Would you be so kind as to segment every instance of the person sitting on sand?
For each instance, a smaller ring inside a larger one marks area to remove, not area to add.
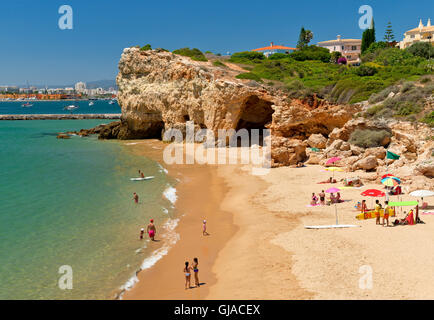
[[[341,198],[340,192],[337,192],[337,195],[335,199],[336,201],[336,203],[340,203],[344,202]]]
[[[328,179],[328,180],[320,182],[317,183],[320,184],[324,184],[333,183],[337,183],[337,181],[331,177]]]
[[[297,168],[304,167],[305,166],[303,162],[298,162],[296,166]]]
[[[147,232],[152,241],[155,241],[154,236],[155,238],[156,230],[155,225],[153,223],[153,219],[150,219],[150,222],[147,227]]]
[[[134,199],[135,203],[138,203],[139,199],[138,195],[137,195],[135,191],[133,194],[133,201]]]
[[[319,192],[320,202],[320,204],[323,205],[325,205],[325,194],[323,189],[320,194]]]
[[[200,285],[198,275],[198,258],[194,258],[193,261],[193,267],[195,282],[195,284],[198,288]]]
[[[329,196],[330,203],[336,203],[336,198],[334,194],[335,193],[330,193],[330,198]]]
[[[191,287],[190,281],[191,277],[191,268],[188,261],[186,261],[185,264],[185,266],[183,270],[185,277],[185,289],[187,289]]]
[[[315,194],[316,193],[312,193],[311,204],[312,206],[316,206],[318,201],[318,199]]]

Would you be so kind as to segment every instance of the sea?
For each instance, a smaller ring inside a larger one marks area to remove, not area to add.
[[[150,267],[164,255],[177,240],[175,207],[176,197],[176,182],[162,165],[148,158],[132,154],[125,145],[117,141],[101,141],[94,137],[84,137],[74,136],[70,139],[57,139],[57,133],[93,127],[111,120],[10,120],[0,122],[0,299],[112,299],[121,297],[122,290],[128,289],[137,281],[136,271]],[[152,243],[147,239],[139,240],[140,228],[145,228],[152,217],[164,238],[161,244]],[[62,113],[64,102],[34,102],[31,113]],[[16,102],[0,102],[0,114],[17,114],[30,111]],[[105,101],[97,101],[90,113],[119,113],[119,106],[109,104]],[[131,181],[130,178],[138,177],[138,169],[155,178],[144,181]],[[133,202],[133,191],[139,195],[139,204]],[[86,109],[76,113],[86,113]]]

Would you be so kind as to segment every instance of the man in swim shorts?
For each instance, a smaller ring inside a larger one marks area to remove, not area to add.
[[[390,201],[385,201],[385,206],[384,210],[383,221],[382,225],[384,226],[385,220],[387,221],[387,226],[389,226],[389,212],[390,208],[388,204],[389,202]]]
[[[375,208],[374,208],[376,219],[376,224],[379,225],[380,225],[380,214],[381,204],[380,206],[379,200],[376,200]]]
[[[155,225],[153,223],[153,219],[150,219],[150,222],[147,227],[147,232],[152,241],[155,241],[154,236],[155,238],[156,230]]]
[[[133,200],[136,202],[134,203],[138,203],[139,198],[137,194],[134,192],[133,195]]]

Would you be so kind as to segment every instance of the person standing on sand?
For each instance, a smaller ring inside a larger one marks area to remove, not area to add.
[[[193,267],[195,282],[195,284],[198,288],[200,285],[198,275],[198,258],[194,258],[193,261]]]
[[[209,234],[207,232],[206,230],[207,228],[206,222],[207,224],[206,220],[203,220],[203,234],[204,236]]]
[[[185,289],[187,289],[191,287],[191,282],[190,284],[191,278],[191,268],[188,261],[185,262],[185,266],[183,270],[183,271],[185,275]]]
[[[323,189],[320,194],[319,192],[320,202],[320,204],[323,205],[325,205],[325,194]]]
[[[387,222],[387,226],[389,226],[389,216],[390,206],[388,205],[389,201],[385,201],[385,205],[383,219],[383,227],[385,223],[385,219]]]
[[[375,205],[374,212],[375,210],[376,221],[376,225],[380,225],[380,212],[381,206],[378,199],[374,202],[376,203]]]
[[[138,203],[139,199],[138,195],[137,195],[135,191],[133,194],[133,201],[134,199],[135,203]]]
[[[152,241],[155,241],[154,236],[155,238],[156,230],[155,225],[153,223],[153,219],[150,219],[150,222],[147,227],[147,232]]]

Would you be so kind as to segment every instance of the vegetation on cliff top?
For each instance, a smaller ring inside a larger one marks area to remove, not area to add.
[[[281,88],[290,91],[296,79],[299,90],[302,83],[302,90],[297,91],[303,92],[310,91],[317,94],[320,98],[324,98],[337,103],[355,103],[369,99],[373,95],[403,80],[412,81],[416,80],[422,76],[433,72],[432,63],[416,50],[412,46],[406,50],[397,49],[380,42],[373,42],[362,57],[362,66],[337,65],[337,56],[329,53],[327,49],[321,48],[314,45],[308,46],[289,54],[276,53],[267,58],[263,54],[256,52],[244,52],[234,53],[228,61],[240,64],[250,71],[249,79],[253,79],[253,74],[262,79],[279,81]]]
[[[176,54],[189,57],[193,60],[198,61],[208,61],[208,60],[205,56],[199,49],[195,48],[191,49],[187,47],[185,48],[178,49],[173,51],[174,54]]]

